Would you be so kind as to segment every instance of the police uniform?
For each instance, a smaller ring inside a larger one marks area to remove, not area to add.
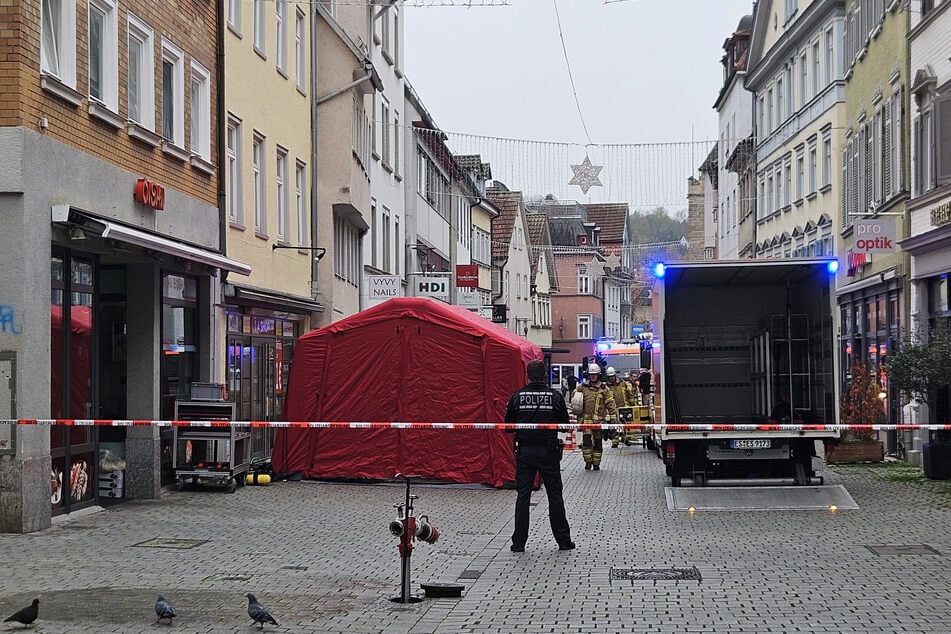
[[[561,549],[573,548],[563,497],[563,486],[560,467],[561,451],[557,431],[553,429],[516,429],[515,434],[516,469],[515,482],[517,494],[514,532],[512,538],[512,551],[523,550],[528,537],[531,495],[536,474],[540,474],[548,499],[549,520],[553,534]],[[560,392],[542,383],[532,383],[513,394],[508,403],[505,418],[506,423],[531,423],[568,424],[569,417],[564,398]]]

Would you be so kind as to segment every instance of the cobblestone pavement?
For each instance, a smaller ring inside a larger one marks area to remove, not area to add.
[[[401,595],[401,569],[396,540],[387,528],[406,492],[402,485],[283,482],[240,489],[233,495],[213,490],[164,493],[160,500],[130,501],[99,512],[61,518],[48,530],[26,535],[0,535],[0,618],[40,597],[40,616],[32,632],[148,632],[249,633],[258,630],[247,616],[245,594],[252,591],[281,624],[266,631],[348,633],[739,632],[951,632],[951,483],[893,481],[882,477],[884,468],[826,468],[826,483],[844,485],[861,509],[844,511],[672,512],[666,508],[662,462],[642,448],[606,449],[602,472],[584,472],[578,450],[567,455],[563,463],[568,513],[577,550],[559,551],[549,529],[544,491],[535,493],[530,537],[524,554],[509,552],[515,491],[453,485],[414,485],[416,516],[426,514],[443,534],[435,545],[418,542],[411,558],[412,594],[422,595],[419,584],[463,584],[462,598],[427,598],[411,604],[391,601]],[[697,568],[701,580],[631,580],[624,569]],[[153,605],[160,592],[173,603],[179,615],[172,625],[156,624]]]

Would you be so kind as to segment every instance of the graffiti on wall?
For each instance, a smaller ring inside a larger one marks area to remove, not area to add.
[[[7,333],[17,335],[21,334],[21,330],[16,326],[15,312],[14,307],[7,305],[0,305],[0,334]]]

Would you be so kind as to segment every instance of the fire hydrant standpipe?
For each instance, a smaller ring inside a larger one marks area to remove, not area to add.
[[[410,564],[413,547],[413,541],[416,531],[415,518],[413,514],[412,500],[418,497],[410,494],[411,479],[421,476],[405,476],[397,473],[395,477],[403,477],[406,482],[406,489],[405,502],[397,506],[403,527],[398,548],[401,559],[401,596],[391,599],[393,602],[408,603],[420,602],[422,598],[410,596],[411,578],[411,571]]]

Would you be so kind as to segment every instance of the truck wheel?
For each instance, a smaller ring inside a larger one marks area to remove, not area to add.
[[[808,484],[809,480],[804,463],[800,462],[796,462],[794,468],[794,481],[797,486],[804,486]]]

